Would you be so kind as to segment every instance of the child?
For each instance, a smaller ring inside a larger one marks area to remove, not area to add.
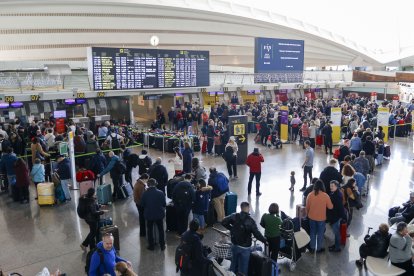
[[[296,182],[295,177],[295,172],[293,171],[291,171],[290,181],[291,183],[291,187],[288,189],[293,192],[294,190],[294,186]]]
[[[35,185],[36,189],[36,194],[37,192],[37,186],[40,182],[41,183],[45,182],[45,170],[44,166],[39,158],[36,158],[35,160],[35,164],[34,164],[30,173],[31,178]],[[35,199],[37,200],[37,195]]]
[[[207,215],[208,209],[210,202],[211,193],[212,187],[206,184],[205,180],[201,178],[196,186],[197,190],[196,191],[196,197],[193,206],[192,210],[193,214],[193,218],[198,220],[200,227],[201,232],[203,232],[205,227],[205,220],[204,216]]]
[[[376,155],[377,165],[382,165],[384,150],[385,149],[384,146],[384,142],[381,140],[379,140],[377,144],[377,153]]]

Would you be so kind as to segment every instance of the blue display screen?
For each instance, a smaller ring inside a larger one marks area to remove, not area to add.
[[[304,66],[304,40],[294,40],[270,38],[255,38],[255,73],[266,73],[289,72],[303,72]]]

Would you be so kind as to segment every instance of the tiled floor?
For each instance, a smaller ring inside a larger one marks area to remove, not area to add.
[[[6,272],[18,272],[25,276],[35,275],[45,266],[51,269],[59,268],[69,275],[84,275],[85,254],[80,250],[79,245],[88,232],[87,225],[76,216],[76,200],[60,206],[39,208],[32,196],[31,205],[19,205],[3,194],[0,198],[0,266]],[[366,275],[365,270],[359,271],[353,262],[358,258],[358,248],[369,226],[376,228],[380,222],[386,222],[388,209],[408,199],[409,190],[413,188],[413,153],[412,140],[398,137],[399,141],[391,141],[392,151],[392,158],[377,169],[371,180],[371,191],[363,209],[354,212],[354,218],[349,230],[351,235],[342,253],[326,253],[315,255],[307,253],[300,259],[294,272],[288,272],[287,265],[281,264],[282,274],[287,275]],[[262,175],[262,189],[263,194],[260,198],[252,197],[250,201],[252,206],[252,216],[258,219],[267,209],[270,203],[275,202],[289,215],[295,216],[295,205],[303,200],[299,191],[302,184],[300,167],[304,159],[302,147],[298,145],[285,145],[282,150],[271,150],[262,148],[265,159]],[[121,241],[121,256],[132,261],[134,270],[140,275],[175,275],[174,254],[178,241],[173,234],[167,234],[167,248],[165,252],[158,251],[150,252],[146,250],[146,240],[139,237],[138,229],[139,225],[137,210],[131,198],[121,202],[117,202],[111,208],[111,216],[120,229]],[[239,180],[231,182],[231,189],[239,195],[239,202],[247,199],[247,186],[248,170],[246,166],[239,166]],[[206,168],[214,165],[221,171],[226,171],[223,159],[218,157],[206,157],[197,153]],[[317,149],[314,171],[316,177],[326,165],[329,159],[321,149]],[[297,174],[297,186],[295,192],[291,194],[289,190],[289,172],[294,169]],[[203,243],[211,245],[219,235],[209,229]],[[163,156],[165,162],[172,156],[152,149],[149,154],[154,157]],[[328,244],[332,243],[332,232],[328,226],[326,234]],[[173,170],[173,164],[166,164],[170,174]],[[250,151],[254,147],[250,137]],[[73,198],[78,196],[75,190]]]

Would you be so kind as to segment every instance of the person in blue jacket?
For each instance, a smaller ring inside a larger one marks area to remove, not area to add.
[[[193,151],[191,148],[189,143],[185,141],[184,146],[184,150],[182,151],[183,161],[183,172],[186,173],[191,173],[192,171],[192,159],[194,155]]]
[[[116,263],[121,262],[126,262],[128,267],[131,268],[131,262],[124,259],[117,255],[114,247],[113,246],[114,239],[111,233],[103,234],[102,241],[97,244],[97,249],[92,255],[89,270],[88,276],[102,276],[108,274],[112,276],[116,276],[114,269]]]
[[[98,148],[97,150],[96,148],[96,154],[92,156],[92,157],[89,163],[89,170],[91,170],[95,175],[99,175],[104,169],[107,164],[107,161],[105,157],[102,152],[102,150]],[[103,184],[103,180],[102,177],[103,176],[99,177],[99,184],[101,185]],[[98,178],[96,176],[95,183]]]
[[[40,159],[36,157],[35,162],[35,163],[32,168],[30,175],[34,183],[36,188],[39,183],[41,183],[45,182],[45,168]],[[34,199],[37,199],[37,195],[36,198]],[[37,189],[36,190],[37,192]]]
[[[17,156],[13,153],[13,149],[11,147],[7,147],[7,148],[3,150],[3,154],[1,157],[1,167],[0,171],[4,174],[6,174],[8,181],[8,185],[15,185],[16,181],[16,175],[15,171],[14,166],[15,161],[17,161]]]
[[[113,202],[115,202],[117,198],[117,195],[122,184],[122,174],[121,174],[117,171],[116,166],[115,166],[120,159],[117,155],[115,155],[113,151],[110,151],[108,155],[110,159],[110,161],[106,167],[104,168],[102,172],[97,175],[97,179],[103,176],[109,172],[111,177],[114,188],[112,196],[113,198]]]

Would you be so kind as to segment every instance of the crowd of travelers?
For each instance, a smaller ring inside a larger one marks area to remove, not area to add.
[[[195,155],[191,142],[184,138],[183,143],[174,148],[175,158],[163,161],[161,157],[152,158],[144,148],[138,155],[128,147],[134,144],[134,139],[128,127],[105,122],[94,131],[69,121],[66,130],[74,132],[74,149],[76,156],[76,167],[91,170],[96,177],[96,184],[102,184],[104,175],[110,174],[113,186],[112,202],[121,198],[121,188],[124,182],[130,183],[133,188],[133,196],[138,212],[140,227],[140,236],[148,239],[147,250],[154,251],[157,244],[163,252],[166,247],[165,230],[173,231],[181,241],[178,252],[185,262],[177,262],[177,269],[183,275],[201,275],[209,260],[202,239],[208,225],[220,225],[230,231],[232,246],[231,272],[248,275],[252,240],[252,235],[269,247],[270,258],[277,261],[280,244],[282,220],[278,204],[272,202],[267,213],[262,216],[259,224],[264,230],[264,236],[260,231],[255,221],[250,215],[250,203],[242,201],[239,213],[226,213],[225,198],[230,189],[230,180],[238,181],[238,146],[235,137],[230,135],[228,127],[229,115],[247,115],[249,123],[248,130],[256,134],[256,146],[247,158],[246,164],[249,169],[249,177],[246,187],[250,197],[254,177],[256,197],[261,195],[260,186],[263,158],[260,146],[281,148],[281,106],[286,105],[289,111],[288,126],[289,141],[295,145],[299,144],[304,150],[304,157],[300,164],[303,170],[303,203],[307,216],[307,231],[310,236],[308,251],[312,253],[325,252],[324,237],[327,222],[335,236],[333,244],[327,248],[332,252],[341,252],[341,224],[350,225],[353,218],[363,206],[362,198],[368,196],[370,178],[382,163],[386,153],[384,138],[411,134],[405,124],[411,124],[411,113],[414,109],[414,101],[406,106],[392,104],[385,101],[381,105],[390,109],[389,133],[384,133],[382,127],[377,125],[377,103],[366,98],[346,98],[339,100],[290,100],[284,104],[250,103],[229,106],[222,104],[213,105],[210,113],[204,111],[197,104],[174,107],[165,115],[161,106],[157,107],[156,118],[152,124],[151,129],[169,129],[199,136],[206,143],[206,155],[222,156],[227,168],[227,175],[213,167],[206,169]],[[29,183],[37,185],[51,179],[54,173],[59,175],[65,201],[71,201],[71,172],[69,158],[58,153],[59,143],[68,142],[68,133],[56,134],[54,120],[33,121],[26,127],[17,120],[4,130],[0,129],[0,143],[2,190],[10,193],[14,200],[24,204],[29,202]],[[384,258],[388,253],[392,264],[406,270],[406,275],[412,275],[412,238],[414,230],[410,230],[410,223],[414,218],[414,193],[410,193],[410,200],[391,214],[389,224],[381,224],[373,235],[365,237],[360,249],[360,259],[355,262],[360,268],[368,256]],[[136,275],[131,269],[131,263],[119,256],[114,247],[114,237],[110,234],[99,237],[99,221],[107,209],[97,203],[95,189],[89,189],[86,195],[88,206],[85,220],[90,228],[89,234],[80,247],[86,251],[88,246],[92,252],[88,269],[89,275]],[[331,107],[340,107],[342,111],[341,128],[341,146],[333,147],[332,134]],[[332,158],[316,179],[313,175],[315,149],[319,147]],[[289,189],[293,192],[297,181],[292,170]],[[133,179],[131,171],[138,166],[138,179]],[[168,174],[169,163],[173,163],[174,177]],[[396,224],[396,232],[391,235],[388,226]],[[125,163],[125,171],[119,170],[119,162]],[[168,228],[164,230],[164,218]]]

